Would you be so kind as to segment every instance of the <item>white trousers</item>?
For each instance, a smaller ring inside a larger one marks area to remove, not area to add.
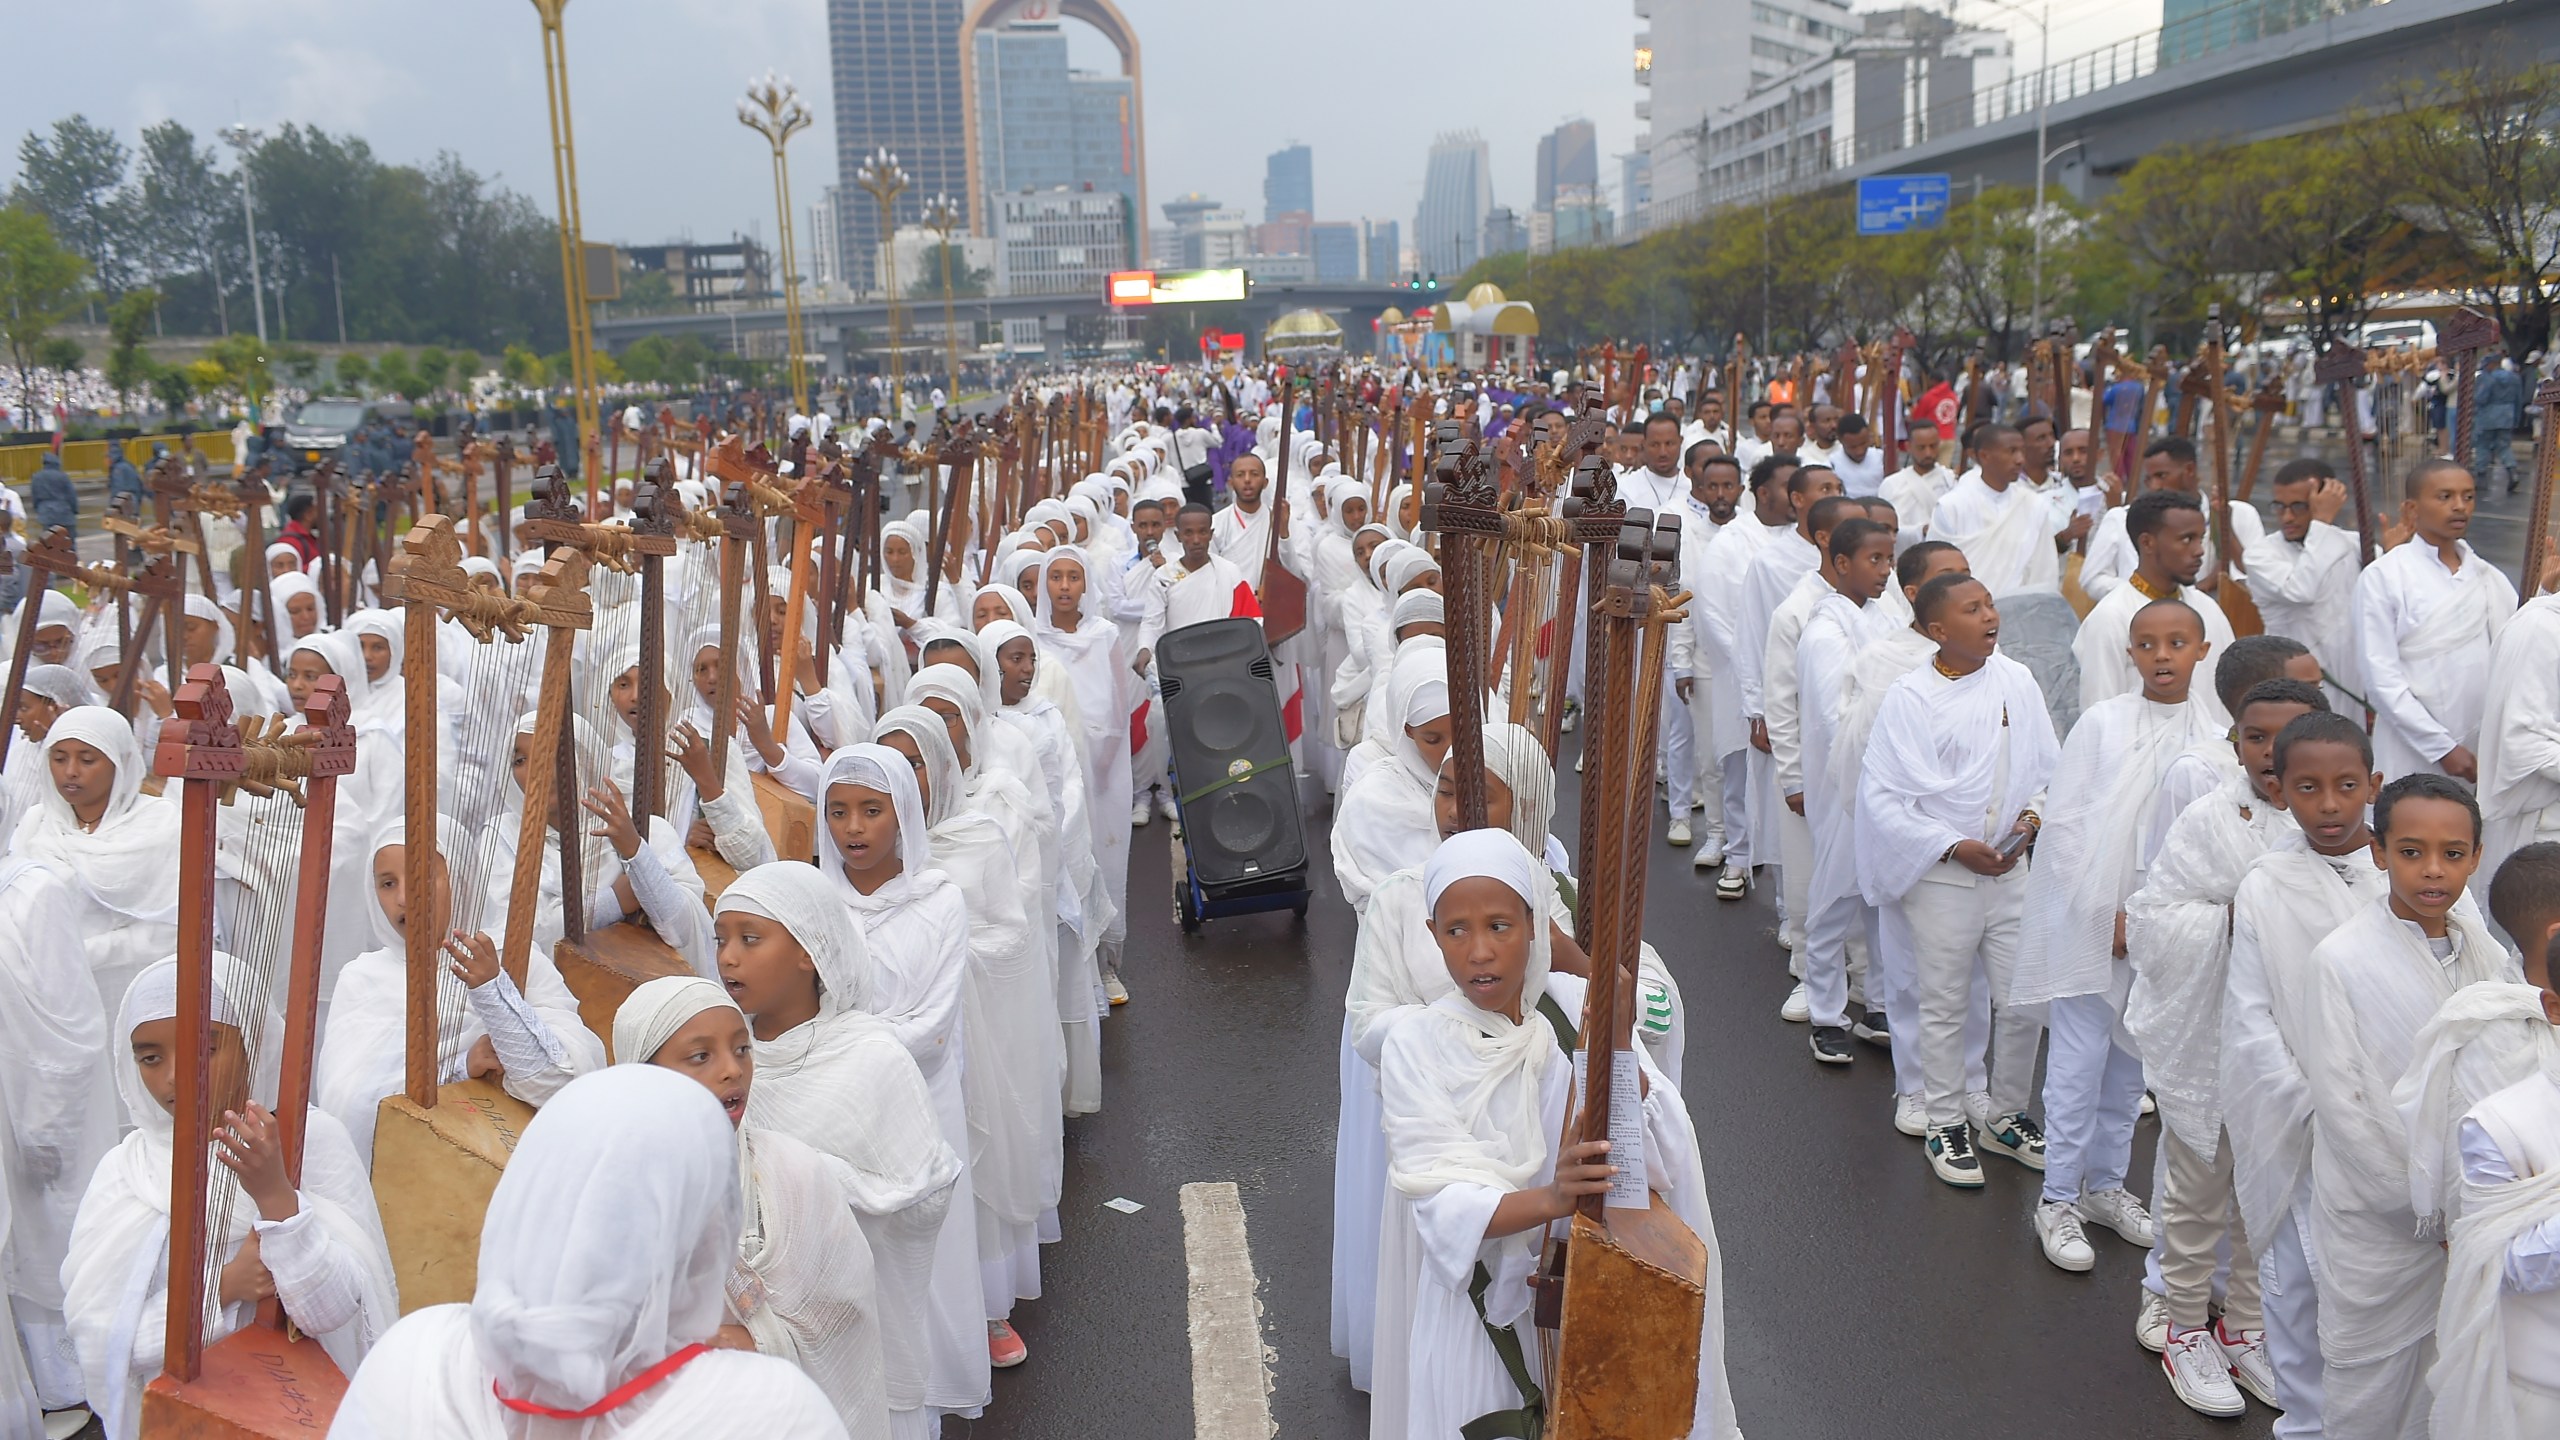
[[[2299,1222],[2300,1200],[2307,1192],[2307,1180],[2260,1257],[2261,1300],[2266,1327],[2267,1351],[2274,1372],[2277,1401],[2283,1412],[2274,1422],[2272,1433],[2276,1440],[2315,1440],[2323,1434],[2324,1394],[2322,1360],[2318,1343],[2318,1298]]]
[[[1893,906],[1911,943],[1921,1084],[1933,1128],[1964,1122],[1963,1094],[1972,1089],[1966,1032],[1977,1008],[1986,1008],[2013,980],[2026,877],[2023,867],[2001,877],[1982,877],[1944,860]],[[2044,1017],[2035,1007],[2003,1007],[1993,1021],[1988,1084],[1995,1115],[2025,1110],[2032,1091],[2035,1043]],[[1897,1034],[1896,1051],[1908,1043]]]
[[[2323,1369],[2323,1390],[2326,1440],[2429,1440],[2433,1393],[2426,1378],[2436,1356],[2435,1338],[2431,1333],[2386,1357],[2354,1365],[2326,1364]]]
[[[1867,961],[1879,947],[1877,913],[1855,893],[1831,899],[1810,915],[1800,952],[1813,1025],[1847,1025],[1847,1010],[1854,1001],[1863,1008],[1877,1008],[1875,983],[1867,974]]]
[[[1804,933],[1809,913],[1809,890],[1813,867],[1813,838],[1808,821],[1786,806],[1783,794],[1776,799],[1780,854],[1777,858],[1780,884],[1778,908],[1781,930],[1795,940],[1796,967],[1800,972]]]
[[[1896,1041],[1890,1048],[1897,1095],[1925,1095],[1919,1007],[1912,939],[1901,907],[1890,905],[1874,910],[1873,956],[1866,975],[1867,1004],[1884,1012]],[[1962,1019],[1963,1093],[1989,1090],[1987,1058],[1992,1050],[1993,1017],[1987,973],[1977,958],[1970,1003]],[[2031,1076],[2042,1029],[2031,1013],[2025,1024],[2006,1027],[1999,1063],[2005,1072]],[[2025,1093],[2023,1080],[2018,1086],[2021,1098]]]
[[[1752,752],[1746,747],[1718,758],[1721,817],[1727,863],[1749,870],[1754,862],[1749,805],[1751,792],[1749,756]]]
[[[1698,808],[1699,771],[1696,712],[1703,709],[1707,686],[1701,681],[1692,684],[1693,702],[1684,702],[1678,697],[1676,685],[1666,684],[1662,693],[1659,723],[1659,758],[1665,774],[1666,805],[1670,819],[1684,819]]]
[[[2058,997],[2048,1004],[2049,1047],[2044,1097],[2047,1144],[2043,1192],[2045,1201],[2073,1203],[2085,1194],[2124,1186],[2143,1085],[2142,1064],[2120,1040],[2120,1008],[2109,994]]]

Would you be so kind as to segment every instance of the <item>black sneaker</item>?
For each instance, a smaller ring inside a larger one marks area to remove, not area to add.
[[[1891,1039],[1886,1015],[1880,1010],[1868,1009],[1848,1027],[1857,1039],[1882,1047],[1890,1048]]]
[[[1813,1026],[1810,1039],[1810,1049],[1815,1059],[1822,1064],[1845,1065],[1852,1063],[1853,1056],[1850,1046],[1850,1032],[1846,1026]]]
[[[1931,1129],[1924,1147],[1928,1162],[1938,1178],[1949,1185],[1964,1188],[1978,1188],[1984,1184],[1981,1167],[1972,1145],[1968,1125],[1960,1123]]]

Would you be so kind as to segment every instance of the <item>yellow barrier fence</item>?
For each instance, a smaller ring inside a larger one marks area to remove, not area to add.
[[[182,440],[175,432],[137,437],[127,441],[81,440],[66,441],[62,448],[62,469],[75,478],[103,478],[107,472],[109,445],[118,444],[138,467],[148,463],[154,444],[164,444],[174,453],[182,448]],[[0,446],[0,479],[21,486],[34,474],[49,446],[41,444]],[[233,462],[232,436],[228,430],[203,430],[194,432],[192,441],[213,466],[228,468]]]

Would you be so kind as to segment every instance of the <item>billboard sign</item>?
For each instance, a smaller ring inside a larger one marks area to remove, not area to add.
[[[1249,290],[1247,272],[1240,268],[1176,271],[1116,271],[1108,277],[1106,298],[1113,306],[1125,306],[1242,301]]]
[[[1938,227],[1951,203],[1951,183],[1948,174],[1923,174],[1860,178],[1857,195],[1858,234],[1863,235],[1887,235]]]

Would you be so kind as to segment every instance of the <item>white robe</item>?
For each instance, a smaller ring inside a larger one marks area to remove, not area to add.
[[[2498,636],[2489,664],[2477,747],[2484,828],[2480,874],[2493,877],[2505,858],[2527,844],[2560,838],[2560,595],[2544,595],[2520,607]]]
[[[1720,530],[1704,552],[1699,575],[1691,577],[1684,567],[1683,582],[1694,593],[1689,612],[1698,652],[1711,676],[1722,677],[1723,683],[1712,686],[1710,743],[1718,760],[1748,747],[1748,725],[1742,706],[1743,649],[1741,644],[1742,598],[1752,565],[1761,549],[1789,526],[1765,526],[1747,512]]]
[[[2130,626],[2136,613],[2152,602],[2129,582],[2112,588],[2083,619],[2071,646],[2078,664],[2083,718],[2102,701],[2142,690],[2141,675],[2128,653]],[[2210,682],[2210,666],[2234,641],[2231,625],[2213,596],[2195,588],[2181,586],[2177,597],[2199,614],[2210,649],[2198,670],[2189,701],[2219,726],[2226,727],[2232,722]]]
[[[2233,899],[2249,869],[2278,837],[2300,831],[2290,815],[2260,796],[2248,778],[2235,770],[2218,789],[2192,802],[2172,823],[2139,889],[2126,900],[2128,958],[2135,976],[2123,1019],[2137,1043],[2163,1123],[2195,1155],[2211,1162],[2220,1149],[2222,1098],[2219,1069],[2224,995],[2227,987]]]
[[[2422,1375],[2393,1360],[2431,1336],[2440,1299],[2446,1252],[2419,1227],[2409,1195],[2409,1133],[2391,1101],[2391,1087],[2412,1061],[2419,1029],[2463,985],[2517,976],[2514,962],[2480,922],[2457,909],[2452,922],[2461,943],[2449,961],[2437,961],[2416,929],[2379,901],[2352,914],[2298,967],[2269,971],[2276,1025],[2302,1063],[2313,1133],[2308,1235],[2319,1261],[2320,1327],[2326,1432],[2339,1440],[2402,1435],[2402,1417],[2424,1411]]]
[[[2115,697],[2084,713],[2066,743],[2049,787],[2051,798],[2026,888],[2013,994],[1999,997],[2004,1004],[2034,1004],[2077,995],[2109,994],[2120,1009],[2130,977],[2124,962],[2113,955],[2115,916],[2140,883],[2142,833],[2162,774],[2171,762],[2219,728],[2193,697],[2184,703],[2163,706],[2137,693]]]
[[[2243,552],[2249,592],[2261,615],[2265,633],[2292,638],[2307,647],[2333,682],[2328,687],[2333,708],[2345,714],[2360,706],[2362,683],[2354,631],[2356,586],[2362,564],[2356,534],[2315,520],[2299,544],[2286,539],[2281,529],[2270,530]]]
[[[1976,672],[1951,679],[1932,664],[1920,665],[1893,682],[1880,706],[1861,763],[1856,809],[1858,886],[1870,904],[1898,903],[1952,845],[1967,838],[1999,844],[2024,810],[2039,802],[2061,756],[2039,689],[2026,668],[1995,653]]]
[[[2022,479],[1995,493],[1977,473],[1969,473],[1941,496],[1932,517],[1930,538],[1954,544],[1964,552],[1972,574],[1998,598],[2020,593],[2059,593],[2060,569],[2054,539],[2069,522],[2073,508],[2069,501],[2058,504]]]
[[[2416,539],[2379,555],[2357,581],[2355,619],[2357,647],[2368,702],[2376,713],[2374,736],[2377,767],[2387,780],[2421,771],[2441,773],[2441,758],[2458,746],[2478,748],[2493,643],[2519,601],[2512,583],[2462,541],[2460,570],[2448,571],[2435,548]]]
[[[1518,1407],[1522,1398],[1485,1334],[1486,1319],[1514,1328],[1530,1356],[1537,1353],[1526,1282],[1535,1260],[1537,1231],[1488,1241],[1483,1232],[1506,1189],[1462,1179],[1416,1196],[1419,1177],[1396,1181],[1381,1224],[1378,1319],[1380,1336],[1369,1433],[1373,1440],[1439,1440],[1483,1414]],[[1533,1079],[1510,1076],[1490,1099],[1447,1094],[1447,1049],[1466,1046],[1468,1000],[1452,995],[1399,1019],[1385,1034],[1380,1069],[1391,1176],[1422,1166],[1398,1137],[1420,1129],[1414,1122],[1452,1108],[1485,1110],[1467,1141],[1500,1143],[1496,1114],[1534,1114],[1541,1159],[1519,1185],[1540,1185],[1553,1177],[1554,1151],[1544,1138],[1562,1132],[1573,1066],[1559,1051],[1551,1052]],[[1721,1247],[1716,1240],[1698,1162],[1695,1135],[1677,1089],[1651,1067],[1638,1046],[1639,1063],[1653,1075],[1644,1103],[1647,1183],[1708,1246],[1710,1266],[1695,1420],[1690,1435],[1698,1440],[1739,1437],[1724,1365]],[[1573,976],[1549,976],[1546,989],[1570,1015],[1579,1016],[1586,986]],[[1478,1263],[1492,1276],[1482,1320],[1467,1296]],[[1525,1022],[1545,1029],[1545,1019],[1530,1013]],[[1510,1093],[1534,1083],[1535,1094]],[[1405,1335],[1401,1347],[1385,1337]]]

